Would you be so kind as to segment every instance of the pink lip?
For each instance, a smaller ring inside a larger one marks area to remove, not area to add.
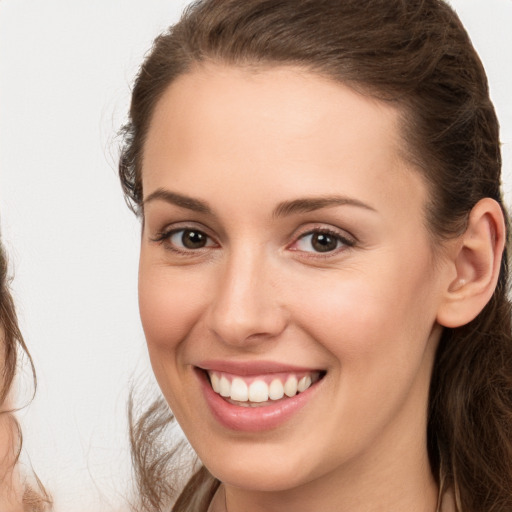
[[[291,398],[287,398],[268,405],[256,407],[245,407],[232,404],[213,391],[205,371],[197,369],[197,373],[205,399],[213,416],[221,425],[230,430],[248,432],[257,432],[275,429],[286,422],[306,405],[314,395],[318,386],[318,383]],[[251,368],[251,372],[241,373],[238,367],[236,373],[230,364],[229,373],[240,375],[251,375],[262,374],[261,367],[257,369]],[[222,370],[216,365],[215,370],[228,372],[227,367]],[[279,364],[279,370],[283,372],[283,366]],[[289,371],[299,371],[295,369]]]
[[[203,361],[195,366],[203,370],[209,370],[243,376],[253,376],[271,373],[302,373],[318,370],[315,368],[302,367],[279,363],[271,361],[238,362],[234,361],[212,360]]]

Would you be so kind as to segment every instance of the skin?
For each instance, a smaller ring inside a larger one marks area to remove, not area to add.
[[[17,466],[15,465],[17,452],[18,441],[13,426],[12,419],[9,414],[0,414],[0,500],[3,512],[23,512],[21,480]],[[2,405],[2,410],[8,410],[10,406],[9,402]]]
[[[8,395],[5,401],[0,404],[0,503],[2,506],[2,512],[23,512],[21,482],[19,472],[16,464],[17,450],[19,442],[14,424],[12,415],[10,411],[14,408],[11,397]],[[4,349],[4,331],[2,326],[0,326],[0,349],[3,356]],[[0,363],[0,370],[3,370],[3,359]]]
[[[175,80],[157,104],[146,141],[143,162],[144,217],[139,274],[140,311],[154,372],[164,395],[200,459],[223,484],[211,509],[249,512],[264,511],[435,511],[438,491],[431,475],[426,449],[426,409],[433,358],[442,329],[437,320],[450,284],[458,277],[449,250],[437,250],[426,227],[425,208],[428,192],[420,174],[403,160],[397,112],[389,106],[310,73],[289,67],[254,70],[208,65]],[[281,427],[261,432],[234,432],[218,424],[207,407],[194,367],[205,358],[240,361],[274,361],[327,371],[306,405]],[[336,204],[304,212],[274,215],[277,205],[303,198],[326,198],[335,195],[361,204]],[[164,238],[162,234],[189,226],[208,235],[208,245],[195,251],[180,247],[180,235]],[[156,190],[165,190],[205,202],[211,212],[200,212],[160,199],[147,200]],[[326,230],[349,241],[326,253],[316,253],[307,232]]]

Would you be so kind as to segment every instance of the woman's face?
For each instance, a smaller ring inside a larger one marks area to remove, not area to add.
[[[143,162],[144,217],[139,276],[140,311],[155,375],[167,400],[193,447],[213,474],[226,483],[249,489],[282,490],[343,474],[352,478],[371,468],[388,472],[423,457],[423,469],[428,468],[425,444],[427,395],[434,351],[441,332],[436,317],[450,273],[448,262],[433,254],[424,214],[427,190],[419,174],[401,159],[397,112],[389,106],[310,73],[291,68],[251,70],[210,65],[181,77],[168,88],[156,107],[145,146]]]

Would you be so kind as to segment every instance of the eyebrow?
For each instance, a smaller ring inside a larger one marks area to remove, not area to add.
[[[275,218],[287,216],[295,214],[306,213],[324,208],[347,205],[358,207],[374,212],[377,210],[363,202],[353,198],[335,195],[337,196],[332,196],[305,198],[301,198],[294,200],[281,202],[275,209],[272,216]]]
[[[157,200],[161,200],[174,205],[197,212],[207,214],[211,214],[212,210],[206,202],[196,199],[160,188],[150,194],[143,202],[143,207],[150,202]]]
[[[334,196],[324,196],[307,198],[301,198],[289,201],[280,202],[272,213],[273,218],[285,217],[295,214],[306,213],[324,208],[347,205],[362,208],[371,211],[376,211],[374,208],[359,200],[353,198],[336,195]],[[161,188],[159,188],[150,194],[143,202],[143,207],[148,203],[157,200],[161,200],[174,205],[200,213],[207,214],[213,214],[211,207],[204,201]]]

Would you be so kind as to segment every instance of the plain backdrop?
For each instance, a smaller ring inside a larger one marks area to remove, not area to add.
[[[22,328],[37,368],[38,388],[35,400],[19,414],[24,428],[24,464],[31,465],[54,496],[57,512],[95,512],[127,510],[131,481],[126,415],[127,393],[133,381],[136,387],[152,382],[137,310],[136,290],[139,223],[124,204],[116,173],[117,143],[115,134],[126,118],[130,89],[136,70],[156,34],[177,19],[186,1],[158,0],[0,0],[0,206],[2,237],[10,256],[14,279],[13,285]],[[504,158],[504,188],[508,204],[512,204],[512,82],[512,0],[453,0],[452,4],[460,14],[487,69],[493,97],[501,123]],[[24,377],[19,394],[20,403],[30,395],[30,377]]]

